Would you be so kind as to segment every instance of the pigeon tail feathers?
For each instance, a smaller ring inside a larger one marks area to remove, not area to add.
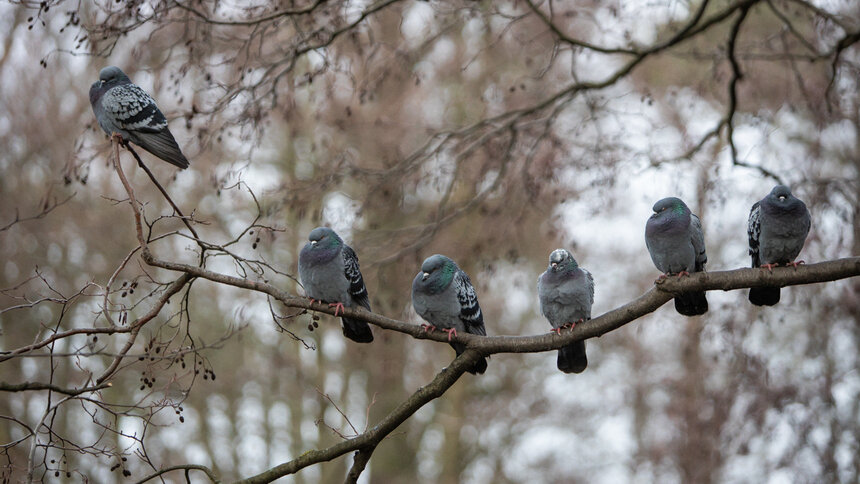
[[[749,294],[749,299],[752,304],[760,306],[772,306],[778,303],[780,299],[780,287],[757,287],[755,288],[751,288]]]
[[[558,354],[557,365],[558,369],[565,373],[581,373],[587,368],[587,359],[585,347],[585,341],[577,341],[559,349]]]
[[[471,367],[467,368],[466,371],[471,374],[484,374],[488,366],[486,358],[482,357]],[[466,349],[465,344],[453,342],[449,345],[454,349],[457,356],[461,355]]]
[[[348,318],[342,318],[344,336],[358,343],[369,343],[373,341],[373,335],[369,326],[365,321]]]
[[[677,312],[686,316],[695,316],[705,314],[708,310],[708,304],[705,292],[691,292],[681,294],[675,297],[674,301]]]

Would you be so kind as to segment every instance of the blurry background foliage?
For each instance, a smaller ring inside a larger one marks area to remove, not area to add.
[[[473,277],[489,334],[534,335],[550,329],[537,310],[536,280],[553,248],[566,247],[596,278],[595,316],[621,305],[649,289],[658,273],[644,248],[644,224],[656,199],[676,195],[703,218],[711,271],[748,266],[746,224],[749,208],[781,179],[809,206],[814,223],[801,258],[813,262],[860,254],[860,49],[860,4],[851,0],[461,1],[111,1],[59,1],[2,3],[0,59],[0,304],[0,326],[0,350],[11,351],[65,330],[102,326],[103,287],[137,243],[125,193],[109,161],[111,150],[90,109],[86,92],[104,65],[117,65],[157,100],[192,167],[181,172],[145,153],[144,158],[186,214],[193,211],[201,238],[221,245],[241,235],[230,251],[276,268],[259,277],[229,257],[211,257],[207,269],[269,281],[297,294],[296,257],[312,227],[329,224],[357,251],[375,312],[416,323],[408,288],[423,259],[436,252],[451,256]],[[556,371],[555,352],[494,355],[484,376],[463,376],[443,397],[428,404],[379,445],[361,481],[382,483],[489,482],[856,482],[860,477],[860,294],[857,279],[786,289],[778,306],[762,310],[747,303],[746,291],[710,292],[711,309],[703,318],[682,318],[669,306],[589,343],[589,368],[579,376]],[[26,436],[64,395],[44,391],[4,392],[0,401],[0,476],[22,481],[32,461],[35,478],[120,482],[178,464],[205,464],[226,480],[246,477],[352,434],[376,423],[454,358],[450,347],[375,328],[375,342],[362,346],[343,339],[338,321],[324,314],[311,332],[312,316],[271,303],[260,294],[199,280],[180,293],[144,328],[107,389],[59,404],[35,448]],[[105,370],[128,336],[81,334],[0,363],[3,382],[40,381],[73,388]],[[132,319],[145,313],[173,273],[145,266],[135,252],[119,272],[109,301]],[[128,154],[121,155],[150,222],[172,212]],[[307,468],[283,482],[340,482],[353,461],[350,456]],[[197,263],[194,241],[173,234],[151,244],[161,258]],[[161,219],[152,227],[155,235],[184,229],[176,219]]]

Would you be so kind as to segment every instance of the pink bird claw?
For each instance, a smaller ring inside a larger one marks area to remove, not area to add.
[[[661,282],[667,278],[669,276],[666,274],[661,274],[657,279],[657,281]]]
[[[561,334],[561,332],[564,327],[563,325],[562,327],[550,329],[549,333],[554,333],[560,336]]]
[[[778,266],[780,264],[774,263],[772,264],[763,264],[762,263],[761,268],[765,268],[772,272],[772,270],[773,268]]]
[[[795,268],[796,268],[800,265],[804,265],[806,261],[802,260],[798,260],[800,261],[796,261],[788,263],[788,265],[790,265]]]
[[[447,333],[448,333],[448,341],[450,342],[453,336],[457,336],[457,330],[454,328],[450,328],[452,329],[445,329],[441,330]]]
[[[678,278],[680,278],[684,276],[688,276],[691,274],[687,271],[680,271],[677,275]]]
[[[437,329],[435,326],[428,324],[421,324],[422,331],[425,332],[429,332],[431,333]]]
[[[344,306],[342,302],[337,302],[335,303],[331,303],[330,302],[329,307],[334,307],[335,309],[334,316],[338,316],[338,312],[339,310],[342,315],[344,311]]]

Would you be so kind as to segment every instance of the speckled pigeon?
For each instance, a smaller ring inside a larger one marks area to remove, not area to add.
[[[548,319],[555,332],[561,334],[561,328],[573,328],[576,323],[591,319],[591,310],[594,299],[594,282],[591,273],[578,266],[577,262],[569,252],[564,249],[557,249],[550,254],[548,268],[538,279],[538,291],[541,314]],[[587,363],[585,341],[577,341],[558,350],[557,368],[566,373],[581,373],[586,369]]]
[[[319,227],[312,230],[308,237],[309,241],[301,250],[299,256],[299,277],[308,297],[312,299],[330,303],[329,306],[337,308],[361,306],[370,311],[369,297],[360,271],[358,258],[352,248],[345,244],[335,231],[326,227]],[[374,340],[369,324],[360,320],[342,317],[344,336],[359,343],[368,343]]]
[[[167,120],[154,101],[144,90],[131,82],[124,72],[114,65],[100,70],[99,80],[92,84],[89,93],[90,102],[99,125],[110,136],[116,133],[122,136],[122,140],[132,142],[161,159],[182,169],[186,168],[190,165],[168,128]]]
[[[769,269],[780,264],[797,265],[793,262],[800,252],[810,229],[810,215],[805,203],[793,196],[789,188],[779,184],[765,197],[752,206],[748,222],[749,248],[753,268],[764,267]],[[749,300],[756,305],[775,305],[780,300],[780,287],[760,287],[750,289]]]
[[[450,339],[452,335],[462,332],[485,336],[486,332],[481,311],[474,288],[467,274],[459,268],[454,261],[443,255],[436,254],[427,258],[423,263],[420,271],[413,280],[412,289],[412,302],[417,314],[430,323],[425,329],[433,330],[438,328],[448,333]],[[468,372],[474,374],[483,374],[488,366],[485,358],[481,358]],[[465,344],[454,342],[450,343],[458,356],[465,351]]]
[[[707,258],[702,228],[700,220],[687,206],[683,201],[675,197],[660,199],[653,207],[654,214],[647,221],[645,235],[647,248],[656,267],[667,276],[676,274],[680,276],[703,271]],[[705,291],[679,294],[675,298],[675,308],[681,315],[692,316],[704,314],[708,309]]]

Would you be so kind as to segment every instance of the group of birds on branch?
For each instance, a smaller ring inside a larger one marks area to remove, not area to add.
[[[161,159],[182,169],[190,165],[169,130],[166,118],[149,95],[131,81],[118,67],[110,66],[100,70],[99,80],[90,87],[89,97],[98,123],[109,136],[119,136],[122,143],[132,142]],[[422,325],[425,331],[442,330],[448,334],[449,343],[458,356],[466,350],[465,344],[450,340],[460,332],[486,336],[486,331],[477,295],[468,275],[449,257],[437,253],[427,258],[412,283],[412,303],[417,314],[429,323]],[[312,230],[299,256],[299,276],[307,297],[326,303],[335,308],[335,316],[346,307],[362,307],[370,311],[370,302],[355,252],[331,228],[319,227]],[[797,266],[795,260],[803,246],[810,227],[810,216],[805,204],[792,195],[788,187],[780,185],[751,207],[748,225],[749,247],[753,267],[772,268],[780,264]],[[681,276],[703,271],[707,258],[701,221],[680,198],[668,197],[657,202],[646,224],[645,241],[652,260],[664,278],[672,275]],[[568,250],[558,249],[550,253],[548,269],[537,279],[540,310],[557,334],[591,318],[591,310],[594,299],[594,283],[592,275],[580,266]],[[581,373],[587,366],[585,341],[576,341],[558,350],[557,367],[565,373]],[[683,316],[703,315],[708,309],[705,291],[681,293],[674,298],[675,309]],[[373,341],[373,334],[366,321],[342,316],[344,336],[361,344]],[[775,305],[780,299],[780,287],[750,288],[749,299],[755,305]],[[467,372],[481,375],[487,368],[486,358],[481,358]]]

